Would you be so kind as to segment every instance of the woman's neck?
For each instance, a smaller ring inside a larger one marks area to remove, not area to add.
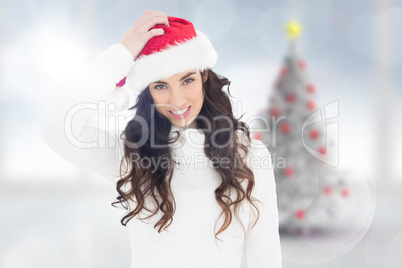
[[[175,127],[180,129],[182,130],[192,128],[197,129],[199,128],[197,123],[196,120],[193,120],[191,124],[189,125],[187,125],[183,127],[179,127],[175,126]]]

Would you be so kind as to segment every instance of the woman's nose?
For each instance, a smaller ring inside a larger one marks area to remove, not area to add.
[[[183,104],[184,106],[186,102],[186,98],[182,91],[178,89],[173,89],[172,92],[170,100],[170,104],[173,105],[175,109],[179,109],[183,107]]]

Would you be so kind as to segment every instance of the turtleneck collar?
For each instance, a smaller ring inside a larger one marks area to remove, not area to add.
[[[204,133],[201,129],[196,128],[182,127],[178,127],[172,124],[171,131],[170,129],[170,134],[172,134],[172,132],[179,131],[180,134],[181,132],[181,134],[185,132],[194,132],[198,133],[197,132],[201,134],[205,134]]]
[[[175,132],[177,131],[179,132],[179,136],[178,140],[174,143],[172,145],[173,149],[174,148],[180,147],[186,144],[188,145],[184,147],[190,147],[194,149],[198,148],[199,149],[204,147],[205,133],[200,129],[194,128],[190,128],[178,127],[174,125],[172,125],[169,135],[172,138],[176,138],[176,136]]]

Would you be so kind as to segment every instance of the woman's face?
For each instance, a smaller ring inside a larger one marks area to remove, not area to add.
[[[181,73],[172,76],[166,79],[156,81],[150,84],[149,87],[150,93],[153,98],[157,111],[167,117],[174,126],[181,127],[189,126],[191,128],[197,128],[195,119],[200,112],[203,105],[204,97],[202,84],[206,79],[207,72],[205,72],[204,80],[199,71],[191,71],[187,72]]]

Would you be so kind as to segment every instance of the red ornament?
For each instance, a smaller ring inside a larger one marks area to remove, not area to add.
[[[307,103],[307,107],[309,110],[313,110],[315,107],[315,102],[313,101],[308,101]]]
[[[287,101],[291,103],[294,103],[296,99],[296,96],[294,94],[291,94],[287,95]]]
[[[319,131],[315,129],[312,129],[310,132],[310,137],[311,139],[315,139],[318,138],[319,134]]]
[[[280,71],[280,75],[283,76],[285,76],[287,74],[287,70],[284,66]]]
[[[350,194],[348,189],[347,188],[343,188],[341,192],[341,195],[346,198],[346,197],[350,196],[348,195]]]
[[[324,194],[326,195],[330,195],[332,192],[332,188],[328,186],[324,188]]]
[[[310,93],[314,93],[315,91],[315,86],[313,84],[309,84],[307,87],[307,91]]]
[[[295,216],[299,219],[304,219],[305,217],[305,211],[301,209],[300,209],[296,211]]]
[[[116,87],[123,87],[125,85],[126,81],[126,77],[125,77],[122,79],[117,83],[116,82]]]
[[[281,131],[284,133],[288,133],[290,130],[290,125],[287,123],[283,123],[281,126]]]
[[[262,136],[262,134],[258,132],[256,133],[253,134],[253,135],[255,139],[260,140],[261,140]]]
[[[320,146],[322,147],[319,147],[318,151],[320,152],[318,153],[325,154],[326,152],[326,148],[324,146]]]
[[[302,60],[299,61],[299,66],[301,69],[305,69],[306,67],[306,63]]]
[[[293,175],[294,173],[294,169],[291,167],[286,167],[284,171],[285,175],[285,176],[289,177]]]
[[[272,116],[277,117],[281,114],[280,113],[279,109],[275,108],[271,108],[270,107],[269,112]]]

